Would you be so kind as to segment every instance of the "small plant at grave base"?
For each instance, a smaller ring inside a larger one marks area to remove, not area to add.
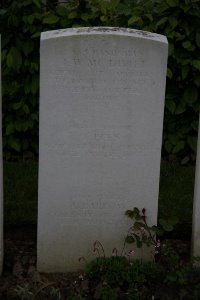
[[[194,267],[193,262],[187,262],[182,257],[181,251],[177,252],[170,241],[163,241],[159,239],[166,232],[172,231],[177,222],[177,218],[165,219],[160,219],[157,226],[149,226],[147,222],[146,210],[134,208],[133,210],[129,210],[125,213],[134,223],[130,228],[124,242],[123,249],[120,253],[114,247],[112,257],[106,257],[103,246],[99,241],[95,241],[94,246],[94,252],[97,256],[97,258],[86,264],[85,270],[81,275],[82,280],[87,282],[87,295],[83,294],[87,299],[112,300],[159,300],[179,300],[200,299],[200,268]],[[126,253],[125,250],[126,243],[134,243],[138,249],[145,245],[155,247],[155,252],[156,256],[154,261],[146,261],[135,259],[135,248]]]
[[[27,285],[21,286],[22,285],[17,285],[13,292],[14,292],[14,298],[16,295],[17,299],[24,300],[29,300],[34,299],[34,295],[33,294],[29,289],[28,283]]]
[[[146,211],[144,207],[141,211],[136,207],[132,210],[127,210],[124,214],[130,218],[130,219],[134,221],[134,222],[133,226],[131,226],[128,232],[127,236],[125,240],[124,247],[122,252],[124,251],[125,245],[127,242],[129,244],[136,243],[137,248],[141,248],[144,244],[148,247],[153,246],[155,247],[155,255],[160,254],[161,249],[161,245],[159,237],[163,236],[164,232],[169,232],[173,230],[175,225],[178,223],[178,218],[174,217],[170,218],[166,220],[164,219],[160,219],[157,227],[156,225],[150,226],[147,224],[147,220]]]

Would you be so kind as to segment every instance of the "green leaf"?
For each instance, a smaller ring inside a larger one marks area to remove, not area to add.
[[[187,64],[186,66],[183,66],[181,70],[182,74],[182,79],[185,80],[190,70],[190,68]]]
[[[139,230],[142,228],[146,228],[146,225],[144,223],[140,222],[135,222],[134,225],[134,229]]]
[[[190,41],[186,41],[182,43],[183,47],[188,50],[191,51],[195,50],[195,48],[191,43]]]
[[[37,0],[32,0],[35,5],[39,8],[41,7],[41,1]]]
[[[167,4],[171,7],[174,7],[179,6],[179,1],[177,0],[166,0]]]
[[[142,21],[141,17],[137,16],[132,16],[128,21],[128,26],[132,25],[136,23],[140,23],[140,25]]]
[[[126,239],[126,243],[131,244],[135,242],[135,238],[132,236],[127,236]]]
[[[35,18],[34,15],[29,15],[27,18],[28,23],[31,25],[33,24]]]
[[[12,106],[14,110],[18,110],[20,108],[22,108],[20,107],[24,104],[21,102],[17,102],[19,103],[14,103]]]
[[[192,120],[191,126],[194,130],[198,131],[198,127],[199,123],[198,120],[194,120],[193,122]]]
[[[186,106],[184,102],[182,100],[181,103],[178,104],[176,108],[175,113],[177,115],[182,113],[186,111]]]
[[[187,164],[190,160],[190,158],[191,157],[188,156],[184,157],[181,161],[182,166],[183,165]]]
[[[174,52],[174,45],[171,43],[169,43],[169,47],[167,48],[169,48],[168,52],[170,53],[168,53],[170,57]]]
[[[6,127],[6,134],[7,136],[11,134],[15,131],[15,128],[13,123],[9,123]]]
[[[44,24],[54,24],[58,22],[59,20],[59,18],[57,16],[53,15],[48,15],[48,16],[44,18],[43,23]]]
[[[30,41],[26,41],[23,43],[23,47],[22,50],[25,55],[28,56],[28,54],[30,54],[34,49],[34,44],[32,40],[28,40]]]
[[[69,13],[68,17],[69,19],[73,19],[77,18],[77,13],[78,12],[74,11],[70,13]]]
[[[176,145],[178,143],[179,139],[180,138],[176,135],[178,134],[168,134],[168,139],[171,143],[172,145]]]
[[[60,5],[58,6],[57,6],[56,10],[59,15],[63,17],[67,16],[67,10],[64,6]]]
[[[10,51],[7,55],[7,65],[10,69],[12,67],[13,61],[13,57]]]
[[[169,22],[173,30],[178,24],[178,19],[174,17],[169,17]]]
[[[164,17],[161,19],[160,20],[157,24],[157,26],[159,26],[167,22],[168,21],[168,17]]]
[[[166,106],[169,111],[173,114],[174,113],[176,109],[176,105],[174,101],[170,100],[166,100]]]
[[[168,68],[167,69],[167,77],[171,79],[172,79],[173,75],[172,71]]]
[[[173,147],[173,146],[168,140],[164,143],[164,147],[167,152],[167,153],[171,153],[171,151]]]
[[[184,93],[183,98],[186,103],[191,104],[192,104],[197,101],[198,95],[198,91],[196,87],[189,87],[191,88],[187,88]]]
[[[10,139],[9,137],[8,143],[10,147],[18,152],[20,152],[21,146],[20,147],[20,142],[17,140],[11,137]]]
[[[194,136],[189,136],[187,139],[188,144],[193,151],[196,152],[197,142],[197,138]]]
[[[21,54],[17,48],[15,47],[11,47],[7,56],[7,66],[10,68],[14,69],[19,70],[19,69],[21,66],[22,62],[22,58]]]
[[[28,106],[26,104],[24,105],[23,106],[23,111],[27,114],[29,114],[30,111]]]
[[[185,142],[183,141],[179,141],[175,146],[172,151],[173,154],[175,154],[184,149],[185,145]]]
[[[200,71],[200,60],[193,60],[192,63],[193,66]]]
[[[40,37],[41,32],[36,32],[35,34],[31,35],[31,38],[35,38]]]
[[[81,17],[82,20],[87,22],[91,15],[89,14],[83,13],[82,12]]]

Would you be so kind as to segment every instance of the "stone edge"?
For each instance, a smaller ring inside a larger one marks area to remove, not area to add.
[[[137,30],[128,28],[112,27],[82,27],[78,28],[69,28],[57,30],[48,31],[44,32],[41,33],[41,40],[44,40],[56,38],[73,36],[84,35],[111,35],[126,36],[144,39],[147,39],[163,43],[168,44],[167,38],[163,35],[158,34],[145,31]]]

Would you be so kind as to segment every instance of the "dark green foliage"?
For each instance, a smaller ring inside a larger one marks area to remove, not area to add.
[[[169,53],[167,79],[166,101],[163,144],[163,156],[175,155],[185,164],[195,159],[199,106],[200,68],[199,52],[200,48],[200,0],[105,0],[71,0],[61,5],[56,5],[56,1],[47,1],[47,6],[42,5],[42,0],[7,0],[0,3],[0,25],[2,37],[3,121],[4,155],[6,159],[14,159],[18,157],[29,157],[33,154],[37,156],[38,148],[38,111],[39,57],[39,40],[40,32],[60,28],[84,26],[113,26],[128,27],[161,33],[167,36],[169,43]]]
[[[117,299],[138,300],[159,299],[161,300],[172,299],[176,300],[181,299],[199,299],[200,295],[200,269],[194,266],[190,263],[185,263],[176,251],[169,244],[165,244],[165,250],[162,255],[163,259],[157,262],[147,262],[139,260],[132,260],[131,262],[125,257],[98,257],[86,265],[84,280],[88,280],[90,287],[90,296],[94,299],[104,300],[109,299],[113,300]]]
[[[85,272],[88,279],[90,280],[93,287],[93,291],[96,299],[122,299],[118,297],[123,294],[126,299],[150,299],[154,293],[155,285],[159,285],[162,281],[164,277],[164,270],[161,266],[157,265],[153,262],[144,262],[137,260],[132,261],[131,263],[124,257],[115,256],[108,258],[100,257],[87,264]],[[110,298],[106,298],[105,294],[109,294]]]

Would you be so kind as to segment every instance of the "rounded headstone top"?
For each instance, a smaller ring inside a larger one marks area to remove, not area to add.
[[[154,40],[163,43],[167,43],[167,38],[163,35],[153,33],[145,31],[137,30],[128,28],[112,27],[81,27],[77,28],[69,28],[65,29],[55,30],[44,32],[41,33],[41,40],[43,40],[61,37],[66,37],[80,35],[109,35],[128,36],[138,38]]]

